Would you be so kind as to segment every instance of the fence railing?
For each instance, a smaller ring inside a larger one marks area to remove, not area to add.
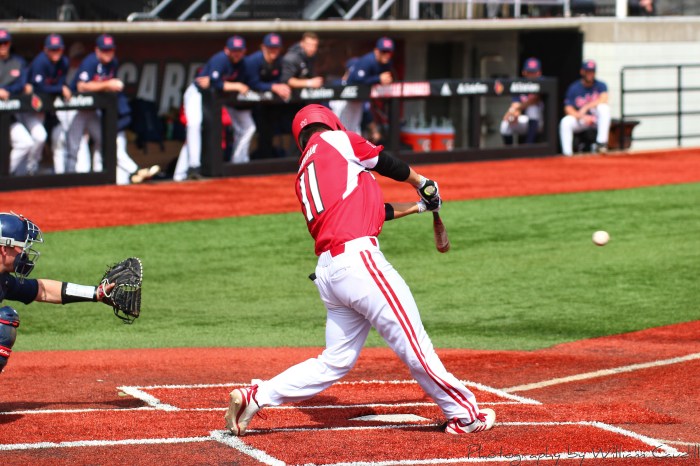
[[[700,138],[700,132],[692,132],[684,127],[684,117],[695,115],[700,115],[700,110],[684,109],[684,99],[690,92],[700,92],[700,86],[691,86],[684,84],[684,73],[692,69],[700,70],[700,64],[675,64],[673,65],[650,65],[628,66],[622,67],[620,73],[620,94],[621,124],[633,120],[656,120],[666,118],[675,119],[675,124],[665,126],[671,126],[676,130],[672,133],[633,137],[635,141],[645,141],[675,139],[677,145],[681,146],[684,138]],[[664,111],[655,111],[633,112],[629,110],[631,96],[642,96],[648,103],[649,95],[660,94],[667,95],[666,105],[673,102],[675,109]],[[642,73],[641,80],[650,81],[644,77],[654,70],[668,70],[671,76],[668,80],[660,79],[657,75],[653,80],[655,86],[633,87],[629,86],[630,75],[634,73]],[[622,131],[619,136],[620,140],[620,147],[625,147],[626,138],[631,136]],[[690,79],[693,83],[699,81]]]

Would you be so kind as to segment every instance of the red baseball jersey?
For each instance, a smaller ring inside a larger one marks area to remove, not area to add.
[[[315,252],[317,256],[325,251],[351,240],[366,236],[377,236],[381,231],[385,218],[384,197],[375,177],[367,170],[375,167],[383,146],[376,146],[355,133],[342,131],[327,131],[314,134],[309,141],[304,152],[296,181],[296,193],[307,222],[308,229],[315,241]]]

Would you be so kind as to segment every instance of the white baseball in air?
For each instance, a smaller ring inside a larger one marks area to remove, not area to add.
[[[592,239],[595,244],[599,246],[603,246],[607,244],[610,238],[610,235],[605,231],[600,230],[602,231],[597,231],[593,234]]]

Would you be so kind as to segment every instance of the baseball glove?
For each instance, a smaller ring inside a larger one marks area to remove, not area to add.
[[[115,316],[123,320],[124,323],[131,324],[140,315],[142,282],[142,264],[139,258],[132,257],[108,267],[103,276],[99,286],[102,288],[104,294],[102,301],[106,304],[112,306]],[[114,286],[109,292],[105,291],[110,284],[114,284]]]

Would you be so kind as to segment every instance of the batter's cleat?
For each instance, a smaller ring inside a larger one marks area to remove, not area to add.
[[[457,434],[475,433],[491,429],[495,423],[496,417],[496,413],[491,409],[485,408],[487,409],[482,409],[476,419],[470,423],[465,423],[460,419],[454,418],[447,422],[445,429],[445,433],[459,435]]]
[[[250,421],[253,417],[260,409],[255,397],[258,388],[257,384],[252,386],[233,390],[230,394],[230,402],[229,407],[224,417],[226,421],[226,428],[230,430],[233,435],[240,436],[244,435]]]
[[[131,184],[138,184],[148,180],[154,177],[160,170],[160,165],[154,165],[147,168],[142,168],[138,170],[133,174],[131,176]]]

